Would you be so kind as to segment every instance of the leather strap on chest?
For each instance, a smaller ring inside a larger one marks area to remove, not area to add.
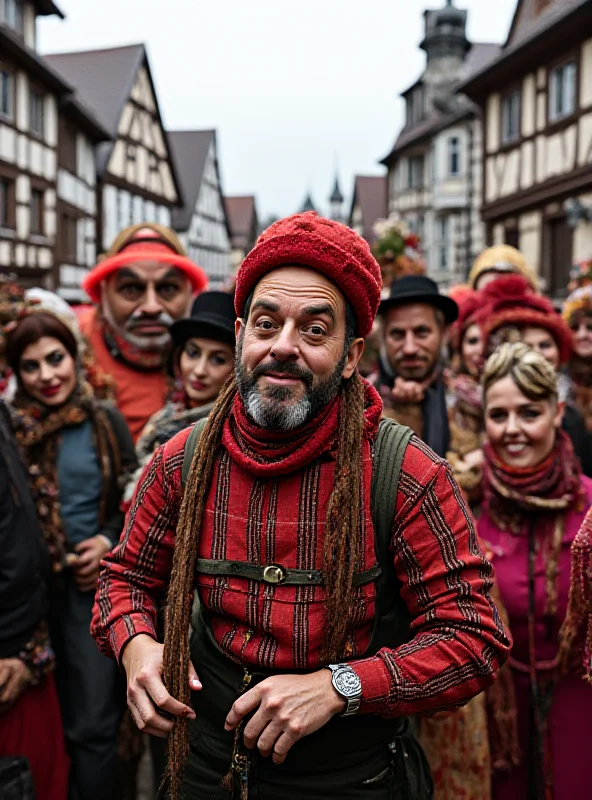
[[[376,616],[368,654],[373,654],[383,647],[394,647],[407,640],[409,628],[409,616],[406,608],[400,597],[400,585],[395,573],[391,544],[395,515],[400,474],[407,447],[414,432],[390,419],[382,419],[374,445],[371,493],[371,502],[377,564],[372,569],[354,575],[354,585],[359,586],[374,581],[376,585]],[[258,565],[247,562],[204,559],[199,558],[195,568],[204,574],[246,578],[276,585],[323,585],[322,573],[318,570],[303,570],[286,568],[278,564]],[[182,486],[186,485],[197,443],[208,419],[204,419],[195,424],[186,442],[182,470]]]

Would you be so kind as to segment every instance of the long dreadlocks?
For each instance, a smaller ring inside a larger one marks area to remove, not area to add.
[[[324,580],[327,592],[326,609],[326,637],[319,663],[329,663],[342,657],[355,611],[353,577],[359,565],[361,553],[361,493],[362,487],[361,448],[364,425],[364,387],[356,371],[343,385],[338,436],[338,445],[334,484],[327,508],[324,545]],[[234,375],[225,384],[196,447],[187,481],[176,532],[174,556],[168,594],[164,649],[164,680],[170,694],[185,704],[190,704],[188,672],[190,658],[188,638],[198,544],[197,533],[201,527],[205,505],[221,441],[224,424],[230,413],[237,389]],[[169,771],[171,779],[171,798],[178,798],[181,771],[189,750],[188,720],[179,717],[169,737]]]

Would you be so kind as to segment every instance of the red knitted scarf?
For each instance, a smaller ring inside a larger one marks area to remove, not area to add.
[[[545,512],[551,517],[581,503],[582,499],[581,478],[581,467],[568,435],[562,430],[558,430],[555,448],[543,462],[533,467],[523,468],[513,468],[500,461],[488,442],[484,447],[485,462],[484,467],[484,491],[485,503],[489,514],[495,521],[515,533],[520,533],[526,514]]]
[[[316,419],[295,430],[283,432],[262,428],[252,421],[245,409],[241,398],[237,393],[232,411],[224,426],[222,442],[235,463],[257,477],[274,477],[289,474],[303,468],[324,454],[331,458],[336,444],[340,407],[340,394],[335,398]],[[368,440],[375,438],[382,411],[382,403],[377,391],[364,380],[365,396],[365,433]]]

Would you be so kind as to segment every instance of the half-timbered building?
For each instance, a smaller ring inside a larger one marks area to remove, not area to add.
[[[588,0],[519,0],[507,40],[498,58],[469,79],[461,88],[483,109],[485,132],[483,146],[483,216],[486,222],[488,243],[506,242],[520,248],[542,277],[543,288],[557,299],[566,292],[572,261],[592,257],[592,3]]]
[[[358,176],[354,180],[354,187],[348,221],[349,226],[372,245],[376,239],[373,229],[374,224],[377,220],[386,218],[388,214],[388,181],[386,176]]]
[[[398,212],[421,238],[428,274],[444,288],[465,279],[472,260],[484,244],[480,218],[481,150],[481,121],[477,106],[456,91],[459,82],[492,60],[500,48],[490,43],[470,43],[466,36],[467,12],[454,6],[452,0],[448,0],[444,8],[425,11],[425,34],[421,46],[427,57],[425,70],[419,79],[401,94],[405,102],[405,123],[391,151],[381,162],[388,168],[389,212]]]
[[[251,195],[244,196],[226,196],[224,200],[227,218],[230,228],[232,252],[232,265],[234,271],[254,246],[259,232],[259,222],[255,197]]]
[[[79,100],[91,109],[101,124],[109,133],[111,140],[100,145],[97,150],[97,206],[98,228],[97,242],[99,251],[107,249],[120,230],[131,224],[149,221],[171,226],[173,210],[182,204],[182,196],[166,132],[163,125],[156,94],[144,45],[138,44],[125,47],[45,56],[48,63],[76,88]]]
[[[200,265],[208,275],[210,288],[219,288],[231,277],[232,269],[230,232],[222,192],[217,150],[216,132],[212,130],[196,131],[176,131],[168,133],[169,140],[184,199],[183,205],[173,211],[172,224],[184,245],[190,258]]]

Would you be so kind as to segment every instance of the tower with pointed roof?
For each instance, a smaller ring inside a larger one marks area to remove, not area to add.
[[[312,199],[310,191],[308,191],[303,204],[300,209],[300,213],[311,212],[309,211],[317,212],[317,210]]]
[[[344,219],[342,212],[342,207],[344,202],[344,198],[340,189],[338,173],[336,171],[333,189],[329,198],[330,206],[330,218],[335,221],[343,223]]]

